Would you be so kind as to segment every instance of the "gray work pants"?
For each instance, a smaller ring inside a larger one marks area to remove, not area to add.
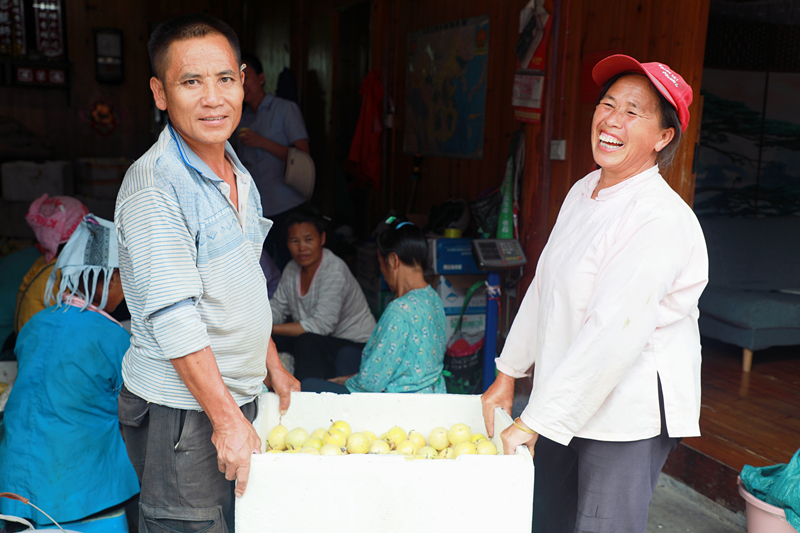
[[[675,449],[680,439],[668,437],[662,401],[661,406],[661,435],[649,439],[625,442],[612,442],[578,438],[573,438],[567,447],[556,443],[540,435],[535,446],[534,462],[535,466],[533,519],[533,533],[646,533],[648,510],[660,473],[670,452]]]
[[[119,398],[119,415],[129,457],[138,476],[141,486],[139,505],[139,533],[194,533],[202,531],[208,533],[226,533],[234,531],[234,482],[226,480],[218,468],[216,449],[211,440],[213,430],[209,418],[203,411],[175,409],[148,402],[130,392],[123,386]],[[255,400],[240,407],[246,418],[252,422],[256,414],[257,406]]]

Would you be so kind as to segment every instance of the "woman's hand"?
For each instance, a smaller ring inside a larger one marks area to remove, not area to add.
[[[512,411],[515,379],[499,371],[494,382],[481,397],[484,420],[488,436],[493,438],[494,428],[494,412],[496,407],[502,407],[510,416]]]
[[[514,423],[501,432],[501,438],[503,445],[505,455],[512,455],[516,453],[516,448],[521,445],[526,445],[533,457],[535,444],[538,439],[539,434],[535,432],[529,433],[528,431],[533,431],[518,419]],[[515,424],[518,424],[527,431],[518,428]]]
[[[341,385],[344,385],[346,381],[354,376],[355,376],[355,374],[351,374],[353,375],[341,376],[329,379],[328,381]]]

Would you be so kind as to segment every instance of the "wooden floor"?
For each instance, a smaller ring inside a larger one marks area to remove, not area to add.
[[[742,510],[745,506],[736,489],[736,477],[744,465],[763,466],[788,462],[800,446],[800,346],[773,348],[755,352],[751,373],[742,373],[742,352],[740,348],[703,338],[701,437],[684,439],[678,449],[670,455],[664,471],[703,494],[735,511]]]

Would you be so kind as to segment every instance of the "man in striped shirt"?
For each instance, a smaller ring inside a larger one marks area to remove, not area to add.
[[[145,532],[165,530],[223,532],[233,528],[233,479],[237,498],[245,492],[252,454],[260,452],[261,442],[251,423],[256,413],[255,399],[264,381],[281,395],[281,412],[287,410],[291,391],[300,390],[299,383],[283,367],[270,337],[272,324],[266,281],[258,264],[263,242],[272,222],[262,217],[260,195],[227,140],[239,122],[242,110],[243,86],[238,38],[228,25],[207,15],[187,15],[168,21],[155,30],[148,45],[155,77],[149,82],[158,108],[169,113],[169,123],[154,146],[129,169],[117,198],[115,214],[123,288],[131,315],[132,339],[122,365],[124,384],[119,400],[119,410],[129,455],[141,482],[139,530]]]

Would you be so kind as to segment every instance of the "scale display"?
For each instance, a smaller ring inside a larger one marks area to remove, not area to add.
[[[517,239],[477,239],[472,241],[473,253],[476,262],[480,270],[498,270],[514,268],[525,265],[527,261],[520,243]]]

